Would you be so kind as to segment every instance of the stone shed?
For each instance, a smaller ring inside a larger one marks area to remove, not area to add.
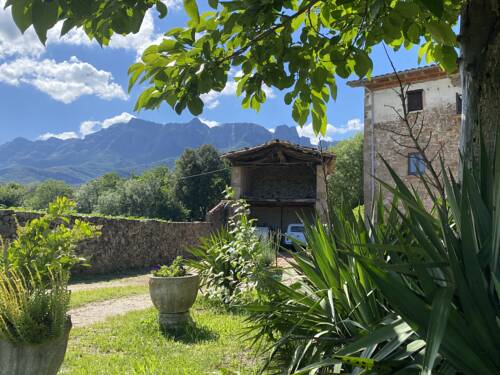
[[[234,190],[236,199],[242,198],[249,202],[251,217],[257,220],[257,226],[268,227],[273,230],[286,231],[288,224],[299,223],[301,218],[312,219],[316,214],[320,217],[325,217],[327,207],[326,178],[333,168],[335,158],[333,154],[328,152],[321,152],[317,149],[292,144],[284,141],[274,140],[264,144],[227,153],[221,156],[231,163],[231,185]]]

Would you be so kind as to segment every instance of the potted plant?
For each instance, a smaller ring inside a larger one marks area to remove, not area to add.
[[[0,274],[0,375],[53,375],[57,373],[64,359],[71,327],[71,320],[67,314],[69,306],[70,293],[65,280],[61,273],[55,273],[50,276],[48,281],[43,281],[38,275],[24,276],[17,269]]]
[[[15,240],[3,247],[3,255],[0,260],[0,375],[55,375],[61,366],[65,356],[71,324],[68,314],[70,295],[67,285],[71,269],[74,265],[82,263],[84,259],[78,257],[74,250],[80,241],[94,237],[99,234],[97,227],[77,219],[71,221],[70,216],[74,211],[75,204],[66,198],[58,198],[54,203],[50,204],[47,213],[28,222],[24,227],[18,226]]]
[[[159,324],[162,329],[168,331],[177,330],[181,329],[192,321],[189,312],[196,299],[200,282],[198,274],[190,274],[185,267],[183,257],[177,257],[170,266],[163,265],[152,273],[149,282],[149,289],[151,298],[154,305],[159,312]]]

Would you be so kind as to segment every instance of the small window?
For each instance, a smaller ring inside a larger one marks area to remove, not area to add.
[[[462,114],[462,95],[459,93],[457,93],[456,96],[456,114]]]
[[[424,109],[423,108],[423,90],[414,90],[412,91],[408,91],[407,94],[407,106],[408,112],[416,111]]]
[[[412,153],[408,155],[408,175],[415,175],[413,176],[421,175],[425,172],[426,168],[426,166],[423,157],[420,153]]]
[[[291,226],[290,231],[290,232],[295,233],[304,233],[304,226],[300,225],[302,226]]]

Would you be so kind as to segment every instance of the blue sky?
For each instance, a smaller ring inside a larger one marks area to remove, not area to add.
[[[57,29],[50,32],[47,47],[42,46],[30,28],[23,36],[17,31],[8,11],[3,10],[4,0],[0,1],[0,144],[19,136],[34,140],[51,136],[66,137],[80,137],[133,116],[160,123],[189,121],[193,116],[187,111],[179,116],[166,104],[158,110],[133,113],[134,104],[140,90],[136,88],[129,95],[126,90],[128,82],[127,70],[146,46],[161,37],[161,32],[174,27],[185,25],[186,19],[180,0],[167,0],[170,14],[161,21],[154,10],[147,14],[141,30],[138,34],[126,37],[118,36],[113,38],[110,46],[101,49],[95,42],[90,42],[81,31],[72,32],[61,41]],[[223,93],[205,96],[205,111],[199,118],[211,125],[229,122],[253,122],[272,128],[282,124],[295,126],[291,116],[291,108],[283,103],[283,93],[274,88],[259,112],[241,109],[240,98],[235,96],[233,87],[230,82]],[[362,129],[363,113],[363,90],[347,87],[344,80],[339,80],[338,100],[329,104],[328,111],[329,128],[327,136],[331,139],[343,139]],[[398,69],[405,69],[417,66],[417,54],[415,49],[394,53],[393,59]],[[374,62],[374,74],[381,74],[392,71],[382,48],[376,48],[372,55]],[[310,126],[302,130],[303,135],[312,136],[312,130]]]

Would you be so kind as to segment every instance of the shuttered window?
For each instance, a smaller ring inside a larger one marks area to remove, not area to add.
[[[416,111],[424,109],[423,108],[423,90],[414,90],[412,91],[408,91],[407,94],[407,106],[408,112]]]

